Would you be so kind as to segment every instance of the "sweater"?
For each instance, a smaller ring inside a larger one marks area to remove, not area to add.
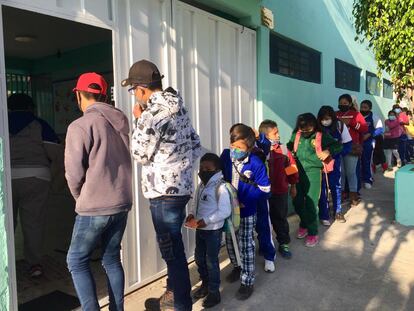
[[[349,120],[349,124],[347,126],[351,136],[354,144],[362,144],[362,140],[361,136],[368,131],[368,127],[366,123],[365,119],[362,115],[362,114],[357,111],[351,110],[350,110],[346,112],[342,112],[338,111],[337,113],[337,117],[342,121],[347,120]]]
[[[298,168],[300,171],[304,171],[321,170],[323,167],[322,161],[317,157],[315,146],[316,132],[309,137],[305,137],[302,135],[299,142],[298,149],[294,154],[297,162]],[[322,150],[329,150],[332,157],[334,157],[341,152],[343,148],[342,144],[334,139],[331,135],[327,134],[322,134]],[[294,151],[294,144],[296,136],[296,132],[293,132],[292,136],[287,146],[288,146],[289,150]]]
[[[126,116],[119,110],[112,106],[97,102],[87,108],[83,116],[70,124],[67,132],[65,154],[65,175],[71,192],[76,201],[76,212],[83,216],[102,216],[113,215],[130,209],[132,205],[132,170],[129,146],[129,125]]]
[[[221,157],[223,165],[223,171],[224,179],[228,182],[233,183],[233,179],[238,180],[237,187],[238,199],[241,205],[240,214],[242,218],[251,216],[256,214],[257,210],[257,205],[259,200],[268,198],[271,188],[265,165],[256,155],[250,154],[242,163],[242,168],[239,172],[250,179],[254,184],[250,183],[246,183],[234,174],[233,163],[231,158],[229,149],[225,149],[222,154]]]
[[[402,128],[398,119],[394,120],[390,120],[389,119],[385,120],[385,129],[384,138],[387,139],[399,138],[402,134],[403,133]]]
[[[217,230],[223,228],[225,220],[231,215],[232,207],[229,194],[225,184],[223,182],[223,175],[220,171],[212,177],[206,185],[202,183],[198,186],[195,197],[193,208],[190,213],[198,220],[203,219],[207,226],[203,228],[199,228],[199,230]]]

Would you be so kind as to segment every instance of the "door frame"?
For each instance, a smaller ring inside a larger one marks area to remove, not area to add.
[[[119,94],[116,85],[120,84],[120,78],[116,71],[118,57],[118,53],[114,43],[119,41],[119,36],[116,32],[113,19],[112,23],[108,24],[96,18],[92,18],[86,14],[83,16],[68,14],[62,11],[60,12],[24,3],[11,0],[0,0],[0,124],[0,135],[3,135],[3,147],[5,205],[6,234],[8,258],[8,277],[9,299],[9,306],[10,310],[18,310],[17,286],[15,256],[15,242],[13,216],[12,197],[10,155],[8,125],[7,100],[6,72],[4,42],[3,11],[4,6],[20,9],[49,16],[110,30],[112,35],[112,54],[114,86],[114,98],[116,103],[118,103]],[[109,301],[108,295],[99,301],[100,305],[107,305]],[[115,0],[110,0],[112,10],[116,7]],[[112,17],[116,18],[112,12]]]

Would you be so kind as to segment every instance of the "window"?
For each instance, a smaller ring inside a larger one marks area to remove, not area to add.
[[[10,94],[18,93],[22,93],[30,95],[32,95],[31,88],[31,77],[28,75],[17,74],[11,73],[6,73],[7,97],[8,96],[12,95]]]
[[[373,95],[380,96],[380,81],[378,77],[375,74],[368,71],[366,73],[366,93],[369,94]]]
[[[270,33],[270,73],[277,74],[297,79],[315,83],[321,83],[321,53],[292,40],[283,37],[274,33]]]
[[[360,92],[360,77],[361,69],[353,65],[347,63],[338,59],[335,59],[335,87],[338,88]]]
[[[392,84],[389,80],[385,79],[383,79],[383,97],[391,99],[393,99],[393,88]]]

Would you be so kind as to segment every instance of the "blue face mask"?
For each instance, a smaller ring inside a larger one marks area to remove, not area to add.
[[[390,115],[389,118],[389,120],[393,121],[396,120],[396,117],[392,115]]]
[[[394,112],[398,114],[401,113],[402,110],[400,108],[396,108],[395,110],[394,108]]]
[[[246,158],[248,156],[248,152],[247,151],[243,151],[239,149],[235,148],[231,148],[230,151],[230,155],[232,159],[236,160],[240,160]]]

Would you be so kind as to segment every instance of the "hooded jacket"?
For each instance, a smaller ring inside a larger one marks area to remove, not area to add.
[[[65,159],[65,175],[71,192],[76,201],[76,212],[83,216],[96,216],[113,215],[130,209],[132,204],[132,169],[129,148],[129,125],[126,116],[119,110],[107,104],[97,102],[88,107],[83,116],[75,121],[69,126],[66,138]]]
[[[173,88],[169,88],[164,91],[156,92],[152,94],[148,102],[148,107],[135,122],[135,127],[133,131],[131,146],[132,155],[137,162],[142,164],[142,188],[144,196],[149,199],[153,199],[163,196],[183,196],[192,194],[193,182],[192,174],[194,161],[200,156],[201,148],[199,137],[194,130],[180,95]]]

